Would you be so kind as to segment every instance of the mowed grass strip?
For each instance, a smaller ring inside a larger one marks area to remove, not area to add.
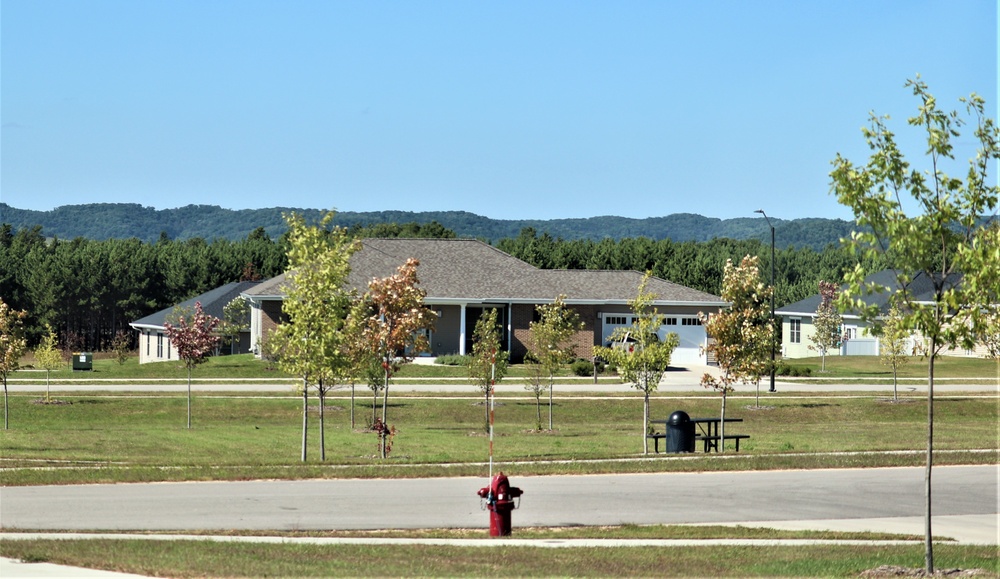
[[[0,432],[0,481],[3,485],[90,482],[361,476],[450,476],[479,474],[488,454],[484,404],[475,398],[390,397],[388,420],[397,430],[388,460],[377,459],[377,436],[366,429],[372,413],[371,399],[358,399],[355,406],[356,427],[351,429],[349,399],[329,399],[325,410],[327,461],[319,461],[319,421],[316,407],[310,412],[309,461],[301,464],[301,401],[293,397],[194,397],[192,430],[185,429],[186,401],[183,396],[138,397],[98,394],[81,397],[58,395],[59,404],[41,404],[36,394],[10,396],[10,429]],[[917,397],[894,405],[881,398],[836,397],[814,398],[768,398],[768,409],[749,409],[747,400],[729,402],[728,415],[745,419],[729,426],[729,432],[751,434],[737,455],[731,447],[725,460],[701,454],[642,458],[642,400],[635,398],[558,398],[554,410],[554,431],[536,431],[534,401],[521,398],[498,398],[495,413],[494,461],[519,463],[520,474],[784,468],[921,464],[926,435],[926,401]],[[997,461],[998,406],[994,397],[953,397],[935,399],[935,445],[939,464]],[[653,399],[650,414],[663,419],[679,408],[694,416],[718,416],[719,398],[700,398],[685,400]],[[861,455],[856,453],[910,450],[912,455]],[[594,462],[620,460],[611,470]]]
[[[383,577],[387,576],[480,577],[576,576],[587,577],[857,577],[862,571],[884,565],[922,567],[924,550],[921,544],[897,546],[848,546],[820,545],[785,547],[728,547],[718,546],[684,547],[545,548],[494,546],[475,547],[367,545],[236,544],[194,540],[161,542],[93,539],[89,540],[21,540],[0,542],[1,556],[29,561],[46,562],[154,576],[184,577]],[[998,575],[998,558],[995,546],[962,546],[941,544],[934,549],[937,568],[985,569],[988,577]]]
[[[98,353],[93,361],[93,371],[73,371],[71,363],[50,373],[49,378],[56,383],[67,380],[167,380],[171,382],[187,382],[187,370],[179,360],[139,365],[137,357],[130,357],[125,364],[120,364],[107,353]],[[783,360],[784,366],[801,371],[808,369],[812,379],[858,379],[892,383],[892,370],[881,364],[878,356],[827,356],[825,363],[826,370],[821,372],[822,360],[818,357]],[[296,377],[286,374],[272,364],[255,358],[250,354],[210,357],[193,371],[192,378],[196,380],[225,379],[269,380],[292,383],[297,381]],[[935,368],[937,378],[989,381],[1000,379],[1000,361],[982,358],[942,356],[937,358]],[[410,364],[402,366],[396,377],[406,379],[468,379],[467,367],[435,364]],[[929,360],[924,357],[912,356],[898,370],[898,376],[911,385],[913,380],[927,380]],[[36,384],[45,384],[46,373],[35,369],[33,355],[29,353],[21,361],[22,370],[13,373],[10,377],[18,381],[28,380]],[[512,364],[502,385],[523,384],[527,371],[523,364]],[[557,376],[567,382],[576,383],[583,377],[574,376],[568,365],[563,365]],[[600,381],[619,382],[613,373],[600,374]],[[779,376],[778,379],[796,381],[795,377]]]
[[[923,535],[871,532],[846,532],[822,530],[795,530],[735,525],[656,525],[625,524],[619,525],[546,527],[516,527],[516,539],[555,540],[586,539],[633,539],[688,540],[726,539],[844,541],[923,541]],[[427,528],[421,529],[331,530],[263,530],[241,529],[217,530],[186,530],[182,533],[189,537],[207,536],[227,537],[334,538],[356,538],[375,539],[386,538],[425,539],[476,539],[491,540],[488,528]],[[130,532],[130,535],[154,536],[159,535],[177,535],[177,531],[155,531],[143,530]],[[4,529],[7,534],[30,534],[36,531],[29,529]],[[76,534],[84,531],[37,530],[45,534],[59,533]],[[935,537],[936,541],[953,541],[945,537]],[[108,531],[95,531],[90,532],[98,536]]]

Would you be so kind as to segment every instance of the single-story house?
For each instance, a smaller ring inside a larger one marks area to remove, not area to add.
[[[437,313],[438,320],[429,338],[431,356],[471,353],[474,324],[485,309],[498,309],[504,328],[503,339],[513,361],[521,361],[527,351],[529,323],[538,319],[535,306],[553,302],[558,295],[566,295],[565,303],[578,313],[585,326],[572,340],[577,356],[590,357],[592,346],[605,344],[615,328],[632,323],[628,301],[635,298],[643,274],[635,271],[561,270],[542,270],[499,250],[484,242],[470,239],[394,239],[372,238],[362,240],[362,246],[351,258],[350,287],[363,294],[372,279],[390,276],[410,257],[420,261],[417,271],[420,286],[426,293],[424,304]],[[672,359],[674,365],[705,364],[706,333],[698,317],[699,312],[714,313],[727,304],[719,297],[653,277],[646,288],[658,296],[654,304],[666,317],[660,333],[676,332],[682,340]],[[286,275],[280,275],[244,291],[243,295],[251,304],[251,338],[257,346],[284,320],[281,305],[285,295]]]
[[[774,313],[782,318],[782,358],[800,358],[818,356],[818,352],[809,348],[813,344],[810,338],[814,332],[813,320],[822,298],[818,293],[805,299],[776,309]],[[843,321],[842,334],[845,338],[839,350],[828,351],[826,355],[880,355],[879,339],[870,332],[870,325],[857,314],[848,312],[841,314]],[[889,314],[889,296],[901,288],[892,270],[883,270],[865,277],[866,284],[873,284],[890,288],[887,292],[861,296],[867,305],[877,305],[884,316]],[[909,291],[916,303],[933,303],[934,287],[931,279],[922,273],[915,275],[909,286]],[[943,352],[948,355],[969,356],[985,356],[985,347],[978,347],[973,350],[958,349]],[[908,339],[907,351],[914,351],[915,346],[924,344],[922,337],[915,334]],[[960,283],[961,276],[953,275],[948,280],[949,285]],[[840,287],[841,293],[847,289],[847,284]]]
[[[242,294],[260,283],[259,281],[246,281],[229,283],[185,301],[176,306],[162,310],[131,323],[131,327],[139,332],[139,363],[143,363],[176,360],[177,355],[166,333],[165,325],[171,313],[176,309],[186,310],[193,313],[197,302],[201,303],[202,309],[205,313],[220,319],[224,319],[224,307],[235,299],[240,299]],[[221,347],[220,353],[250,353],[252,343],[249,330],[240,332],[239,340]],[[249,327],[248,319],[244,327]]]

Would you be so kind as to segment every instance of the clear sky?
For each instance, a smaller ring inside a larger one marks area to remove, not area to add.
[[[2,56],[0,200],[16,208],[44,210],[67,204],[128,201],[162,209],[204,203],[235,209],[265,207],[334,208],[340,211],[463,210],[500,219],[547,219],[616,215],[639,218],[686,212],[721,218],[750,217],[761,207],[773,218],[853,217],[829,195],[829,164],[838,152],[863,163],[868,153],[860,132],[871,111],[892,116],[892,125],[911,160],[920,163],[925,148],[905,122],[918,105],[903,83],[919,72],[946,109],[959,109],[958,97],[977,91],[997,112],[997,0],[869,0],[443,1],[383,2],[332,0],[1,0]],[[962,163],[972,154],[970,140],[957,150]]]

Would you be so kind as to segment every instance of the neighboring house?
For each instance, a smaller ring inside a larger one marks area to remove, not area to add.
[[[585,328],[571,339],[577,356],[590,358],[593,345],[604,345],[616,327],[630,324],[632,320],[628,302],[635,297],[643,274],[635,271],[541,270],[481,241],[456,239],[391,239],[371,238],[362,240],[362,248],[351,256],[350,287],[363,294],[372,278],[391,276],[410,257],[420,260],[417,272],[421,287],[426,293],[424,304],[437,313],[438,320],[429,337],[430,356],[471,353],[474,325],[485,309],[498,308],[504,329],[503,341],[513,361],[521,361],[526,353],[530,322],[537,320],[536,305],[550,303],[561,294],[566,296],[565,303],[578,312]],[[706,343],[705,331],[698,318],[698,312],[714,313],[726,304],[719,297],[653,277],[646,288],[658,297],[654,304],[666,317],[660,335],[675,331],[682,340],[672,359],[673,364],[703,364],[706,356],[700,351]],[[245,291],[242,295],[251,302],[251,338],[256,346],[263,343],[271,331],[284,321],[281,306],[284,295],[285,274]]]
[[[814,332],[813,319],[821,300],[818,293],[801,301],[776,309],[775,314],[782,317],[782,356],[786,358],[800,358],[818,356],[819,352],[809,347],[814,345],[810,339]],[[839,350],[828,351],[826,355],[880,355],[879,339],[870,332],[870,326],[858,314],[842,313],[844,342]],[[894,273],[890,270],[883,270],[865,278],[866,283],[891,288],[886,292],[861,297],[867,305],[877,305],[882,315],[887,315],[889,310],[888,297],[900,288]],[[917,274],[908,287],[914,302],[919,303],[933,303],[933,284],[925,274]],[[984,346],[971,350],[960,349],[943,351],[946,355],[969,356],[986,355]],[[921,336],[914,335],[909,340],[907,351],[913,351],[924,343]],[[948,283],[958,284],[961,277],[955,274]],[[840,291],[846,291],[847,285],[842,285]]]
[[[170,308],[162,310],[131,323],[131,327],[139,332],[139,363],[143,363],[176,360],[178,355],[172,346],[165,330],[165,325],[171,313],[177,308],[194,313],[196,302],[201,302],[202,310],[207,314],[224,320],[224,307],[234,299],[239,299],[242,293],[253,288],[261,282],[233,282],[197,296]],[[251,341],[249,330],[240,333],[238,343],[220,345],[220,353],[246,353],[250,351]]]

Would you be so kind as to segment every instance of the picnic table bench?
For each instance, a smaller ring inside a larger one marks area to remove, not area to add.
[[[696,429],[694,438],[695,442],[701,442],[705,453],[720,450],[719,443],[729,440],[735,441],[736,451],[739,452],[740,441],[751,438],[749,434],[726,434],[722,437],[719,426],[724,421],[716,416],[709,418],[691,418],[690,421]],[[666,441],[668,433],[649,433],[646,438],[654,440],[654,452],[659,453],[659,443],[661,439]],[[742,422],[743,418],[726,418],[724,423],[733,423]],[[662,423],[667,427],[668,420],[651,420],[650,423]]]

